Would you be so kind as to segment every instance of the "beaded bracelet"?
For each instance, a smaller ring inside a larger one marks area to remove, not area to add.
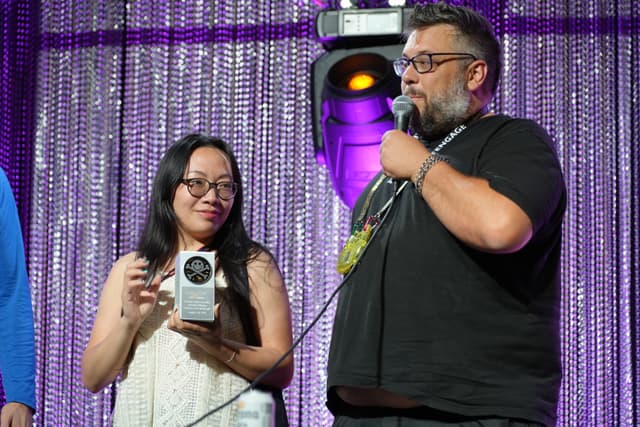
[[[441,161],[448,162],[446,158],[440,155],[436,152],[432,152],[425,160],[420,167],[416,175],[415,189],[419,196],[422,197],[422,189],[424,178],[425,176],[434,165]]]

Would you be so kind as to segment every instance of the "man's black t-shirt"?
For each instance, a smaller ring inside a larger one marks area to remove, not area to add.
[[[387,217],[340,294],[333,331],[328,370],[329,408],[337,397],[331,389],[336,386],[377,387],[408,397],[434,409],[471,416],[500,416],[525,419],[551,425],[555,423],[558,391],[561,377],[558,327],[561,226],[566,203],[566,193],[559,163],[547,133],[532,121],[497,115],[477,120],[440,151],[459,172],[487,179],[491,187],[516,203],[530,217],[534,235],[526,246],[512,254],[488,254],[471,249],[453,236],[440,222],[425,201],[408,185],[394,201]],[[392,197],[394,186],[384,181],[373,194],[368,212],[375,213]],[[363,192],[353,211],[356,219],[372,184]]]

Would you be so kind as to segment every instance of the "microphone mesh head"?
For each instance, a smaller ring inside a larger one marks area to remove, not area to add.
[[[392,111],[394,115],[401,114],[407,114],[412,112],[415,107],[414,103],[412,101],[408,96],[400,95],[393,100],[392,107]]]

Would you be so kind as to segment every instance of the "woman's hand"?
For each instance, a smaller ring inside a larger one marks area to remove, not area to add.
[[[178,310],[174,310],[168,320],[168,328],[190,339],[199,346],[215,355],[222,345],[221,331],[222,329],[220,315],[220,304],[216,304],[214,308],[215,318],[215,322],[204,322],[186,321],[181,319]]]
[[[91,335],[84,352],[82,362],[82,381],[90,391],[96,393],[115,380],[125,363],[138,329],[143,321],[151,312],[156,302],[161,278],[159,274],[154,277],[148,289],[145,288],[144,281],[148,264],[147,260],[137,258],[136,253],[132,252],[121,258],[113,266],[102,290],[101,297]]]
[[[126,266],[122,291],[122,317],[128,321],[131,325],[139,326],[152,311],[157,299],[161,279],[161,275],[156,275],[151,282],[148,288],[145,285],[147,277],[148,260],[141,258],[137,258]]]

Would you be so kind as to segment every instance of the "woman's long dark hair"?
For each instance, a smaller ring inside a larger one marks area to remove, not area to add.
[[[226,276],[228,287],[224,293],[223,300],[228,303],[231,310],[237,310],[249,345],[259,345],[256,332],[253,327],[247,269],[247,264],[263,250],[271,256],[267,249],[249,237],[244,226],[242,214],[243,198],[243,188],[237,161],[228,145],[221,139],[200,134],[189,134],[175,142],[168,150],[160,162],[156,176],[153,184],[149,209],[137,250],[138,256],[145,256],[149,261],[149,273],[154,274],[164,267],[176,255],[179,239],[176,216],[173,207],[173,201],[176,188],[180,184],[192,154],[199,147],[212,147],[220,150],[226,155],[230,162],[234,181],[238,184],[238,190],[235,196],[233,206],[226,221],[207,245],[209,249],[217,251],[218,260]]]

